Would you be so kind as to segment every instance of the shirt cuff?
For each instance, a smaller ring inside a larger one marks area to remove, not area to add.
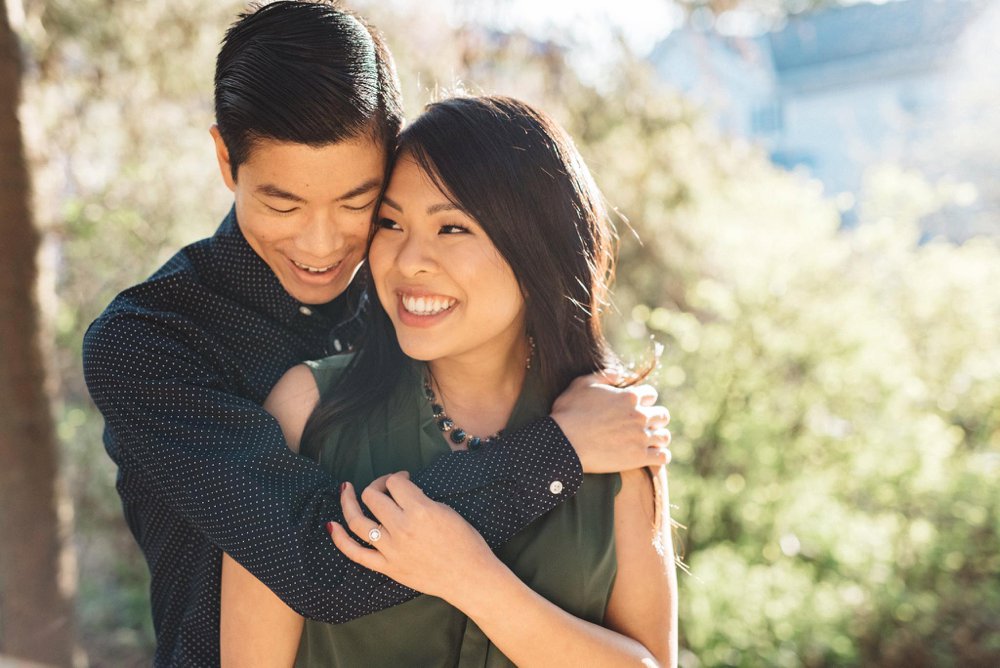
[[[504,434],[504,439],[512,454],[510,477],[518,483],[518,487],[532,494],[538,494],[543,497],[548,496],[557,503],[575,495],[583,481],[583,473],[580,461],[574,449],[556,422],[550,416],[535,421],[515,431]]]

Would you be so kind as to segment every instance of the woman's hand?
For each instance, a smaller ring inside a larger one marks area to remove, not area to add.
[[[340,495],[347,526],[357,535],[372,542],[372,549],[359,545],[340,524],[329,524],[335,545],[349,558],[416,590],[442,598],[468,616],[511,661],[520,666],[585,665],[618,666],[642,666],[675,665],[670,658],[675,653],[676,621],[667,629],[668,620],[677,606],[666,604],[664,587],[647,587],[645,579],[662,580],[667,576],[663,554],[641,566],[636,573],[628,573],[638,585],[627,593],[637,598],[634,605],[624,601],[617,623],[621,630],[612,630],[573,616],[532,590],[492,554],[482,537],[450,508],[427,498],[402,472],[375,480],[361,495],[378,522],[365,517],[349,484]],[[650,553],[651,510],[628,499],[620,500],[640,517],[636,524],[620,527],[635,540],[620,541],[619,528],[619,502],[616,498],[616,542],[632,542]],[[615,548],[620,568],[635,570],[636,560]],[[655,497],[643,471],[629,478],[639,478],[650,490],[644,506],[649,506]],[[653,653],[639,638],[655,640]],[[673,561],[671,551],[669,561],[671,574]],[[369,534],[378,529],[377,539]]]
[[[400,472],[379,478],[363,491],[361,498],[378,521],[373,521],[364,515],[357,500],[353,486],[347,483],[341,493],[341,502],[346,522],[350,531],[372,546],[368,549],[358,544],[339,523],[331,522],[328,526],[334,543],[347,557],[367,568],[384,574],[400,583],[426,594],[440,597],[457,606],[475,578],[467,578],[466,574],[486,575],[492,569],[503,568],[480,534],[458,514],[446,505],[431,500],[409,480],[408,472]]]

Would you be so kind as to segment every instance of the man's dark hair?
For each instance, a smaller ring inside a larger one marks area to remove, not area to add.
[[[234,180],[240,164],[246,162],[256,140],[267,139],[304,144],[317,147],[366,135],[391,150],[402,123],[401,95],[391,55],[380,34],[358,16],[330,2],[302,0],[283,0],[257,7],[241,15],[226,33],[217,59],[215,78],[215,110],[217,127],[228,150]]]

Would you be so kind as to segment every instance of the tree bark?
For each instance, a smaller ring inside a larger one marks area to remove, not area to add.
[[[9,24],[6,0],[0,0],[0,654],[60,666],[73,666],[74,640],[73,597],[75,584],[70,547],[68,503],[59,480],[57,444],[48,396],[36,289],[39,236],[30,216],[30,188],[18,114],[21,78],[19,43]]]

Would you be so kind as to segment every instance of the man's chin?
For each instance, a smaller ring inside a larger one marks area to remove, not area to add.
[[[345,291],[347,286],[337,282],[336,284],[321,287],[315,286],[284,286],[287,292],[297,301],[305,305],[321,305],[326,304],[334,300],[338,297]]]
[[[285,291],[296,300],[307,305],[320,305],[328,303],[340,296],[347,288],[361,265],[358,261],[353,262],[345,261],[327,276],[320,275],[300,276],[298,271],[283,271],[277,274]]]

